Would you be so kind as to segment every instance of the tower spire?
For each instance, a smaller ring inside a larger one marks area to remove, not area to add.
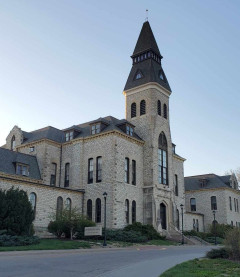
[[[146,17],[145,22],[149,21],[148,20],[148,9],[146,9]]]

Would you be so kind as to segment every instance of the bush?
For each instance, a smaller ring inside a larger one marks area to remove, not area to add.
[[[21,246],[37,244],[41,241],[40,240],[38,237],[34,236],[30,237],[24,236],[16,236],[4,235],[0,235],[0,246]]]
[[[107,240],[118,241],[130,242],[135,243],[140,243],[145,242],[148,240],[146,236],[144,236],[139,232],[133,231],[119,230],[121,229],[111,230],[107,229],[106,232],[107,232],[106,234]]]
[[[63,235],[65,227],[65,224],[66,222],[62,220],[54,220],[56,221],[51,221],[48,226],[48,231],[53,234],[59,238]]]
[[[216,234],[216,236],[222,238],[224,239],[226,235],[226,233],[233,229],[234,227],[230,225],[223,224],[219,224],[217,223],[215,227],[216,229],[216,231],[214,229],[214,225],[213,223],[210,227],[210,234],[211,232],[212,236],[215,236],[215,232]]]
[[[76,231],[75,235],[76,239],[82,239],[86,238],[84,236],[84,231],[85,227],[92,227],[97,225],[86,217],[82,216],[78,221],[76,227]]]
[[[208,256],[206,257],[212,259],[216,259],[220,258],[225,259],[229,258],[229,254],[227,250],[225,248],[222,248],[218,249],[213,249],[208,252],[206,256]]]
[[[32,231],[31,225],[34,219],[34,212],[32,208],[31,204],[28,199],[27,193],[22,190],[16,189],[12,188],[6,191],[0,190],[0,230],[6,230],[6,233],[10,235],[29,235]]]
[[[152,225],[146,224],[148,225],[143,225],[142,223],[138,222],[135,223],[131,224],[126,226],[123,230],[126,231],[132,231],[137,232],[141,234],[141,236],[143,236],[147,237],[148,240],[159,239],[166,239],[160,235],[154,228]]]
[[[236,228],[234,228],[226,233],[226,238],[224,242],[226,248],[229,254],[230,258],[234,259],[235,260],[240,260],[240,229]]]

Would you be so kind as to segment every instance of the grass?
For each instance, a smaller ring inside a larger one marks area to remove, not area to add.
[[[240,264],[235,262],[223,259],[196,259],[191,261],[185,262],[174,267],[161,274],[160,277],[214,277],[218,277],[222,276],[229,277],[239,277],[240,275]]]
[[[72,241],[68,240],[48,239],[41,239],[39,244],[34,245],[20,246],[14,246],[4,247],[0,247],[0,252],[3,251],[16,251],[35,250],[51,250],[70,249],[89,248],[91,248],[90,244],[87,242]]]

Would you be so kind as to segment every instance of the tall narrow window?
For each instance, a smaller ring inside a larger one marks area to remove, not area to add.
[[[236,199],[234,197],[234,209],[236,213]]]
[[[131,118],[136,117],[136,103],[132,103],[131,106]]]
[[[101,221],[101,199],[97,198],[99,199],[96,199],[96,208],[95,217],[95,221],[96,223],[100,223]]]
[[[157,111],[158,109],[158,115],[161,116],[161,103],[159,99],[158,102]]]
[[[102,180],[102,157],[97,157],[96,173],[96,182],[101,182]]]
[[[56,186],[56,177],[57,165],[56,163],[52,163],[51,166],[51,172],[50,185],[52,186]]]
[[[126,128],[126,134],[132,136],[133,136],[133,128],[131,126],[127,125]]]
[[[125,201],[125,215],[126,223],[129,224],[129,201],[127,198]]]
[[[135,223],[136,221],[136,202],[134,199],[132,202],[132,223]]]
[[[14,135],[11,140],[11,150],[15,150],[14,149],[16,145],[16,140]]]
[[[135,185],[136,185],[136,161],[134,160],[132,160],[132,184]]]
[[[216,196],[212,196],[211,199],[211,209],[213,210],[217,210],[217,201]]]
[[[56,215],[57,219],[61,217],[62,216],[63,206],[63,199],[60,195],[57,199],[57,210]]]
[[[178,196],[178,177],[175,173],[175,195]]]
[[[31,194],[30,192],[29,199],[29,200],[31,204],[32,208],[34,212],[34,217],[35,219],[36,209],[36,194],[32,192]]]
[[[65,165],[65,178],[64,187],[69,187],[69,179],[70,165],[71,164],[67,163]]]
[[[70,213],[71,211],[71,205],[72,207],[71,203],[71,199],[69,198],[68,198],[66,200],[66,208]]]
[[[159,178],[159,184],[162,184],[167,185],[168,183],[168,168],[167,149],[167,142],[165,134],[162,132],[159,137],[158,146],[158,167],[159,175],[158,180]]]
[[[232,212],[232,200],[230,196],[229,198],[229,203],[230,209]]]
[[[236,199],[237,212],[239,212],[239,210],[238,199]]]
[[[129,183],[129,158],[125,158],[125,183]]]
[[[142,100],[140,103],[140,116],[146,114],[146,104],[145,100]]]
[[[88,199],[87,204],[87,216],[89,220],[92,220],[92,200],[90,199]]]
[[[190,201],[190,205],[191,211],[196,211],[196,199],[195,198],[191,198]]]
[[[167,118],[167,106],[168,105],[164,104],[164,118],[168,119]]]
[[[180,218],[179,211],[177,208],[176,215],[176,226],[179,231],[180,228]]]
[[[90,158],[88,161],[88,184],[93,183],[93,158]]]
[[[199,232],[199,222],[197,218],[196,221],[196,231]]]

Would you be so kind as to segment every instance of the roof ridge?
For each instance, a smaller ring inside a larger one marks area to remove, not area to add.
[[[198,175],[186,176],[184,178],[196,177],[205,176],[212,175],[217,176],[219,176],[214,173],[209,173],[207,174],[202,174]]]

